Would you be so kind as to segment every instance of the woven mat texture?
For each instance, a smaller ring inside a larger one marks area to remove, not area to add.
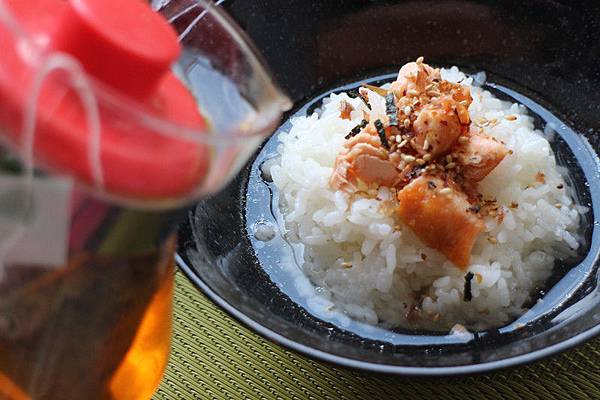
[[[600,399],[600,338],[555,357],[527,366],[474,377],[425,379],[405,378],[389,376],[382,377],[330,366],[285,350],[248,330],[216,306],[196,289],[181,273],[177,273],[174,309],[174,332],[170,362],[154,400],[197,399],[386,399],[479,399]]]

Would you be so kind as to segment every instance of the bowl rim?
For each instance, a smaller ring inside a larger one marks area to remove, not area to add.
[[[247,328],[263,337],[285,348],[313,359],[346,368],[390,375],[421,377],[442,377],[481,374],[531,363],[557,354],[588,341],[600,334],[600,325],[596,325],[569,338],[544,348],[499,360],[475,364],[439,367],[413,367],[397,365],[381,364],[349,358],[319,350],[288,338],[259,323],[239,310],[220,296],[205,282],[200,277],[189,264],[187,258],[178,252],[175,255],[175,262],[190,282],[214,303]]]

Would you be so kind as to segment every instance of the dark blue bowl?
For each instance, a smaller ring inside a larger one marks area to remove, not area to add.
[[[248,233],[248,226],[268,216],[272,187],[260,179],[259,165],[274,154],[275,138],[266,142],[257,156],[223,192],[198,204],[180,230],[178,261],[180,267],[201,290],[232,315],[257,332],[289,348],[335,364],[379,372],[413,375],[444,375],[482,372],[529,362],[577,345],[600,333],[600,295],[597,288],[600,246],[600,116],[600,41],[600,6],[585,2],[531,1],[524,2],[444,1],[437,2],[337,1],[227,1],[223,4],[249,33],[272,67],[275,77],[298,104],[294,112],[304,113],[331,88],[391,72],[400,65],[423,54],[431,64],[443,66],[457,65],[468,71],[485,70],[495,92],[525,104],[538,116],[538,122],[554,122],[558,134],[552,144],[560,164],[568,167],[581,202],[590,207],[581,230],[587,242],[578,258],[557,266],[545,289],[544,302],[533,307],[528,315],[501,328],[476,333],[474,339],[466,343],[439,332],[391,331],[384,333],[352,324],[344,329],[307,313],[297,292],[278,266],[280,255],[291,251],[279,236],[260,246]]]

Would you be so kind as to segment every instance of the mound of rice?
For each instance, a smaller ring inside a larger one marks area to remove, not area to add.
[[[504,214],[504,219],[486,217],[486,231],[477,239],[468,270],[473,273],[471,302],[464,301],[465,272],[455,267],[438,252],[424,245],[409,228],[382,213],[382,204],[390,200],[389,190],[381,187],[376,199],[353,197],[330,188],[329,181],[336,156],[342,148],[347,133],[360,122],[365,105],[360,99],[334,94],[325,100],[321,110],[310,116],[293,119],[290,133],[280,135],[281,162],[270,169],[273,180],[280,193],[280,207],[285,219],[288,239],[305,245],[303,270],[321,294],[334,303],[336,308],[353,318],[367,323],[393,327],[432,329],[448,329],[458,324],[474,329],[483,329],[504,324],[525,312],[523,305],[530,300],[534,288],[544,282],[552,272],[555,259],[567,257],[580,245],[577,231],[580,215],[569,188],[559,171],[549,143],[534,126],[524,107],[499,100],[490,93],[481,89],[455,67],[442,71],[442,79],[469,85],[474,99],[469,111],[472,121],[471,127],[502,140],[512,152],[480,185],[480,192],[488,199],[496,199]],[[339,118],[339,103],[344,99],[354,107],[350,121]]]

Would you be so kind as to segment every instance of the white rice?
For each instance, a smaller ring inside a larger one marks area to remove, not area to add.
[[[524,107],[497,99],[490,93],[472,84],[472,80],[454,67],[441,73],[444,79],[471,86],[473,102],[468,110],[474,122],[498,121],[482,128],[484,132],[501,140],[513,151],[480,185],[480,191],[487,199],[495,198],[506,214],[502,222],[487,216],[485,233],[481,234],[474,247],[469,268],[476,276],[472,281],[472,302],[464,301],[465,272],[452,265],[442,254],[426,246],[405,226],[396,229],[398,223],[380,211],[381,207],[391,196],[387,188],[380,188],[377,199],[357,198],[353,200],[344,192],[331,190],[329,182],[335,159],[345,141],[344,137],[361,119],[365,107],[361,100],[334,94],[325,100],[322,109],[313,115],[294,119],[289,133],[280,135],[281,162],[271,168],[272,178],[280,193],[282,212],[285,218],[288,239],[305,245],[303,270],[324,297],[340,311],[357,320],[389,327],[449,329],[457,323],[476,330],[504,324],[525,312],[523,304],[530,300],[532,291],[550,276],[555,258],[565,258],[579,246],[580,239],[576,233],[580,219],[579,210],[566,183],[560,173],[548,141],[536,130]],[[342,99],[354,106],[350,121],[339,118],[338,106]],[[421,308],[420,318],[406,319],[412,306]],[[538,173],[544,174],[545,184],[535,180]],[[516,120],[505,119],[509,115],[517,116]],[[492,236],[498,243],[489,242]],[[479,129],[473,122],[471,129]]]

